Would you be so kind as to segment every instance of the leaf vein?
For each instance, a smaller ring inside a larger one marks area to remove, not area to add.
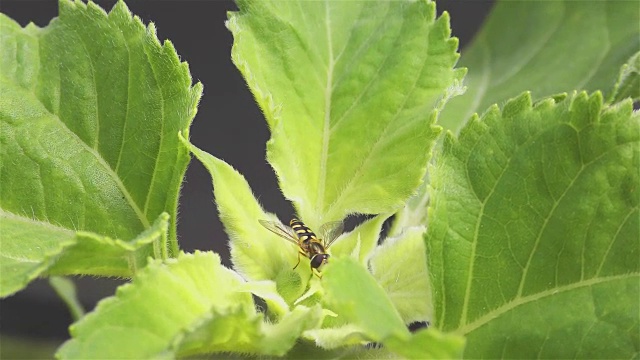
[[[131,65],[132,67],[131,56],[131,51],[129,47],[128,41],[124,40],[123,43],[127,53],[127,59],[128,63],[127,70],[127,85],[126,89],[127,93],[126,97],[127,99],[127,104],[125,110],[124,119],[122,127],[122,136],[118,156],[114,172],[118,173],[122,158],[126,136],[127,122],[130,110],[131,102],[130,95],[131,97],[132,76]]]
[[[328,153],[329,142],[331,133],[330,121],[331,115],[331,101],[333,76],[333,72],[335,64],[333,56],[333,48],[332,41],[330,12],[328,0],[324,2],[325,6],[325,21],[328,52],[328,60],[327,79],[324,92],[324,97],[325,103],[322,135],[322,139],[320,163],[319,174],[319,182],[317,195],[318,213],[321,219],[312,219],[322,224],[324,214],[322,210],[324,207],[324,196],[326,184]]]
[[[550,210],[548,215],[545,218],[539,232],[538,233],[533,247],[531,251],[521,278],[517,294],[517,296],[521,296],[524,289],[524,284],[526,280],[531,263],[542,238],[542,235],[545,231],[550,220],[554,214],[560,203],[574,185],[583,172],[591,165],[592,165],[615,149],[620,146],[626,145],[624,144],[618,144],[604,152],[587,163],[583,164],[580,170],[576,173],[571,181],[557,200],[554,198],[554,203]]]
[[[536,301],[568,291],[597,285],[612,281],[624,280],[636,277],[640,277],[640,273],[632,273],[596,278],[552,288],[536,293],[529,295],[516,297],[511,301],[486,313],[472,322],[459,327],[458,332],[463,334],[467,334],[477,329],[511,310],[534,301]]]
[[[427,62],[423,62],[418,76],[416,76],[411,88],[406,94],[403,100],[393,118],[389,120],[380,134],[367,152],[365,157],[358,166],[353,176],[349,178],[349,179],[343,188],[332,202],[327,209],[326,213],[330,214],[334,207],[339,204],[342,198],[350,191],[354,184],[356,179],[360,177],[363,170],[381,144],[385,144],[385,136],[390,126],[395,123],[398,118],[403,111],[408,100],[410,98],[417,87],[417,84],[423,73]]]
[[[393,53],[391,50],[385,53],[384,60],[380,62],[374,74],[369,77],[369,80],[359,93],[357,97],[351,104],[343,113],[333,124],[331,127],[331,132],[333,132],[337,127],[351,112],[359,103],[363,96],[367,93],[369,89],[379,78],[380,71],[384,68]],[[348,69],[343,70],[343,77],[348,74]],[[387,13],[390,11],[387,9]]]
[[[160,98],[161,98],[159,102],[161,115],[160,124],[160,128],[156,130],[159,135],[159,139],[154,161],[154,165],[149,184],[148,190],[145,196],[145,201],[143,211],[146,220],[149,205],[152,198],[151,194],[153,193],[156,185],[155,179],[158,172],[159,166],[160,154],[165,137],[164,131],[166,114],[165,109],[165,103],[168,99],[166,98],[162,88],[158,85],[160,91],[158,91]],[[146,57],[149,67],[157,84],[161,84],[160,80],[161,76],[158,75],[148,52],[148,48],[143,45],[143,51]],[[148,221],[146,227],[150,227]]]
[[[630,210],[618,227],[615,233],[612,237],[612,239],[609,243],[609,245],[606,250],[598,267],[596,274],[596,277],[600,275],[603,267],[614,244],[619,237],[621,230],[627,222],[631,219],[631,215],[637,212],[639,206],[635,206],[637,207],[630,208]]]

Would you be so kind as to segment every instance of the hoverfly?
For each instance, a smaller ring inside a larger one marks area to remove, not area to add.
[[[300,220],[293,218],[290,222],[288,227],[278,222],[263,220],[259,220],[259,223],[267,229],[279,236],[297,245],[299,249],[298,254],[298,261],[293,269],[297,268],[300,262],[300,255],[310,258],[310,267],[313,273],[314,268],[319,274],[319,268],[323,265],[328,262],[329,255],[327,251],[332,244],[344,230],[344,224],[340,221],[330,222],[321,226],[319,230],[320,239]]]

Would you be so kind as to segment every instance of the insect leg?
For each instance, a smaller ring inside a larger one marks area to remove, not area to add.
[[[298,259],[296,265],[292,268],[295,270],[300,263],[300,256],[301,254],[306,256],[306,254],[301,253],[303,252],[298,252]]]
[[[322,276],[320,272],[316,269],[312,268],[312,273],[318,277],[320,279],[322,279]]]

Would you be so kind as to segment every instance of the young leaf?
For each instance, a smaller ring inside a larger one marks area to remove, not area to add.
[[[439,123],[448,129],[459,129],[473,113],[479,112],[495,103],[501,103],[525,91],[531,91],[537,99],[566,91],[581,90],[592,91],[610,89],[622,64],[640,49],[640,13],[636,2],[630,1],[579,1],[561,0],[543,3],[532,1],[501,1],[497,3],[471,46],[463,51],[460,65],[469,67],[469,72],[465,79],[467,90],[465,94],[451,100],[439,118]]]
[[[408,200],[404,207],[395,213],[391,228],[389,229],[388,236],[393,237],[400,235],[404,230],[411,227],[424,226],[427,222],[427,205],[429,201],[429,195],[428,186],[429,182],[427,173],[422,184],[418,189],[417,193]]]
[[[611,93],[610,102],[614,103],[619,102],[627,98],[631,98],[634,101],[640,101],[640,50],[630,58],[628,62],[621,66],[618,78]]]
[[[314,335],[331,347],[335,347],[340,342],[344,345],[349,345],[359,340],[364,340],[381,342],[398,354],[411,358],[430,358],[434,357],[447,358],[460,357],[464,344],[464,339],[458,335],[442,334],[438,329],[429,329],[412,336],[405,327],[403,321],[384,291],[362,265],[350,258],[334,259],[328,266],[323,276],[323,281],[326,291],[325,299],[329,307],[351,324],[340,328],[308,331],[304,334]],[[339,335],[346,335],[341,339],[332,335]]]
[[[242,289],[244,282],[238,274],[222,266],[219,257],[212,253],[197,252],[193,254],[182,254],[176,259],[168,259],[165,263],[155,260],[137,274],[132,283],[119,288],[116,296],[102,301],[93,312],[71,327],[72,338],[63,345],[57,355],[61,358],[86,358],[98,354],[103,358],[165,358],[214,352],[229,352],[274,355],[282,355],[290,349],[303,331],[319,325],[321,312],[319,308],[298,307],[287,314],[276,324],[265,323],[255,309],[251,294]]]
[[[230,14],[228,26],[234,35],[232,58],[244,76],[265,114],[272,136],[267,145],[267,157],[278,175],[283,194],[294,203],[300,217],[314,229],[329,221],[339,220],[351,213],[390,213],[401,206],[420,184],[438,129],[433,124],[432,110],[445,89],[464,74],[455,70],[457,39],[451,38],[447,13],[435,20],[435,3],[424,1],[321,1],[238,1],[239,12]]]
[[[350,232],[341,236],[330,249],[330,254],[337,256],[351,256],[355,259],[359,260],[362,265],[366,266],[371,255],[378,243],[383,224],[390,214],[381,214],[360,224]]]
[[[39,237],[30,239],[31,247],[22,246],[2,228],[3,254],[6,247],[19,247],[27,259],[43,258],[50,255],[40,253],[39,244],[48,244],[62,232],[67,239],[77,231],[90,232],[100,237],[133,239],[165,211],[170,215],[169,251],[176,253],[175,219],[178,190],[189,159],[187,151],[179,146],[177,132],[188,130],[202,88],[199,84],[193,87],[187,66],[180,62],[171,43],[159,44],[152,24],[146,29],[137,17],[133,18],[123,2],[118,2],[109,15],[94,4],[62,0],[59,4],[60,16],[43,29],[29,24],[25,29],[4,15],[0,14],[0,179],[0,207],[4,214],[12,214],[34,229],[26,230]],[[111,260],[100,252],[83,253],[89,259],[67,258],[69,262],[88,260],[93,266],[112,269],[102,275],[127,276],[132,275],[126,261],[113,270]],[[63,253],[67,247],[57,245],[56,254]],[[88,274],[81,266],[75,266],[77,273]],[[47,264],[39,264],[41,271]]]
[[[132,283],[123,286],[118,289],[116,296],[101,301],[93,312],[71,326],[70,330],[73,337],[62,346],[57,355],[61,358],[86,358],[96,354],[106,358],[150,358],[172,350],[173,340],[197,321],[213,313],[221,317],[242,312],[245,318],[255,315],[251,294],[233,291],[242,281],[238,275],[220,265],[219,257],[211,253],[182,254],[178,259],[169,259],[166,264],[156,260],[152,262],[136,275]]]
[[[265,212],[254,196],[247,182],[242,175],[225,162],[197,148],[181,137],[185,145],[204,165],[212,176],[215,198],[221,220],[230,239],[231,255],[235,270],[242,274],[247,280],[275,280],[278,291],[291,305],[304,291],[311,275],[307,259],[294,270],[298,247],[272,233],[259,224],[259,220],[267,220],[280,221],[273,215]]]
[[[324,299],[330,309],[350,323],[361,328],[363,333],[367,335],[371,341],[381,341],[391,336],[409,337],[409,333],[398,313],[384,291],[375,281],[365,268],[354,260],[349,258],[335,258],[327,265],[323,275],[323,284],[326,291]]]
[[[50,359],[59,345],[59,341],[51,339],[46,339],[31,337],[28,338],[23,336],[1,334],[0,337],[0,357],[3,359]]]
[[[77,295],[76,287],[73,281],[64,277],[54,276],[49,278],[49,283],[56,293],[64,302],[67,306],[73,320],[77,321],[85,315],[85,311]]]
[[[526,93],[507,103],[502,111],[493,105],[480,119],[474,117],[461,132],[458,140],[449,134],[438,162],[430,171],[433,181],[427,241],[429,266],[435,305],[435,327],[467,335],[467,355],[493,358],[534,357],[547,358],[631,358],[637,353],[640,327],[638,301],[640,294],[640,219],[639,214],[640,114],[633,112],[631,100],[605,107],[601,95],[574,94],[559,102],[548,99],[532,105],[530,94]]]
[[[384,343],[387,347],[396,353],[408,359],[461,359],[462,357],[465,344],[465,340],[461,335],[448,334],[444,334],[436,329],[426,329],[418,332],[405,341],[395,337],[389,339]]]
[[[377,248],[371,257],[369,264],[373,276],[384,290],[406,324],[418,321],[433,321],[433,307],[429,282],[429,275],[427,270],[426,249],[423,236],[425,231],[424,227],[413,227],[407,229],[400,235],[393,238],[387,238],[381,246]]]
[[[362,329],[358,326],[352,324],[348,324],[343,326],[337,327],[313,329],[305,331],[303,335],[307,338],[314,341],[317,346],[326,349],[333,349],[351,345],[360,345],[368,343],[368,338]]]
[[[245,313],[236,309],[233,313],[222,316],[212,314],[195,327],[187,332],[184,337],[178,337],[175,342],[177,349],[176,353],[180,356],[207,353],[231,353],[254,354],[278,356],[283,356],[293,347],[303,330],[320,326],[321,312],[319,307],[309,308],[300,305],[292,311],[284,315],[279,322],[274,324],[263,322],[259,316],[248,317]]]

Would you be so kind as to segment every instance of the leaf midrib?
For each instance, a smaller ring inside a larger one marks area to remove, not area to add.
[[[323,223],[324,196],[326,184],[327,168],[329,140],[331,133],[331,126],[330,122],[331,112],[331,97],[333,85],[333,74],[335,63],[333,52],[330,15],[328,3],[328,0],[325,0],[325,20],[327,41],[328,53],[327,80],[324,91],[324,98],[325,102],[321,151],[319,175],[319,180],[317,198],[319,219],[318,223]]]

